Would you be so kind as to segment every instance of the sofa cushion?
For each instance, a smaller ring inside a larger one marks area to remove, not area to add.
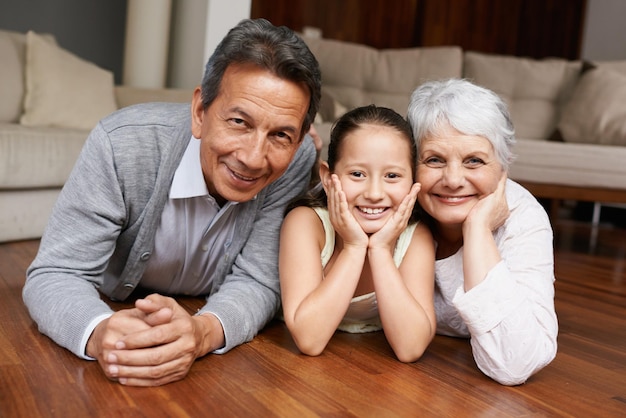
[[[402,115],[406,115],[410,96],[414,89],[425,81],[444,78],[460,77],[462,73],[462,50],[458,47],[428,47],[397,49],[385,49],[381,50],[359,44],[328,39],[303,37],[305,41],[319,62],[322,74],[322,84],[340,104],[349,109],[374,103],[380,106],[390,107]]]
[[[580,62],[561,59],[552,59],[538,60],[527,58],[487,54],[468,51],[464,56],[464,77],[499,94],[507,103],[515,128],[517,137],[526,139],[543,140],[548,139],[555,129],[558,121],[560,109],[570,96],[578,79],[581,66]]]
[[[607,68],[595,68],[584,73],[578,82],[571,98],[564,108],[557,128],[565,141],[579,143],[591,143],[607,145],[619,145],[626,146],[626,76]]]
[[[593,64],[594,66],[599,68],[608,69],[626,76],[626,60],[614,60],[610,61],[594,61]]]
[[[25,126],[54,126],[79,129],[92,129],[101,118],[117,109],[113,90],[114,84],[112,73],[80,58],[50,42],[30,30],[26,36],[26,69],[25,73],[26,89],[24,103],[24,113],[19,121]]]
[[[509,176],[514,180],[549,184],[582,187],[618,189],[624,189],[624,180],[626,176],[626,147],[616,146],[541,141],[520,139],[516,142],[514,151],[518,156],[510,168]]]
[[[333,122],[347,112],[347,108],[341,104],[327,88],[323,87],[322,86],[320,104],[318,112],[324,122]]]
[[[26,37],[24,33],[0,29],[0,57],[2,57],[2,65],[0,65],[0,91],[2,95],[2,100],[0,100],[0,123],[5,122],[11,122],[18,123],[23,110],[24,93],[25,85],[24,79],[25,61]],[[42,34],[49,42],[56,44],[54,36],[50,34]]]
[[[0,100],[0,122],[18,122],[22,109],[24,86],[23,39],[20,43],[20,34],[16,32],[12,32],[0,30],[0,57],[2,57],[2,65],[0,65],[0,91],[2,95],[2,100]]]
[[[88,131],[53,127],[28,127],[13,123],[0,123],[0,189],[14,189],[60,187],[64,184],[78,156],[89,133]]]
[[[53,207],[58,197],[60,190],[58,187],[53,189],[15,190],[8,191],[4,189],[1,193],[0,216],[0,242],[19,240],[40,238],[45,228]]]
[[[117,106],[119,108],[130,106],[135,104],[151,102],[163,102],[186,103],[191,103],[194,91],[194,88],[147,88],[124,85],[116,85],[114,89]]]

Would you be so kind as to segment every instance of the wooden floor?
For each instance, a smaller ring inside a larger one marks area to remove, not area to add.
[[[553,416],[593,417],[626,416],[626,229],[601,226],[595,236],[588,224],[562,221],[555,225],[556,269],[556,308],[560,323],[559,348],[556,360],[525,384],[517,387],[504,387],[485,377],[475,367],[467,340],[437,336],[421,360],[411,365],[396,361],[381,332],[363,335],[337,334],[323,355],[314,358],[300,355],[282,323],[272,322],[253,342],[241,346],[224,355],[210,355],[196,362],[185,380],[158,388],[140,388],[124,387],[106,379],[95,362],[80,360],[38,333],[20,299],[25,270],[37,251],[38,240],[0,245],[0,417],[81,417],[85,416],[124,417],[201,417],[210,416],[357,417],[472,416],[488,417]],[[199,299],[186,299],[182,301],[191,311],[202,303]]]

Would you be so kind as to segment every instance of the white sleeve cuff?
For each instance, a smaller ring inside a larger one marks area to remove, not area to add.
[[[221,324],[222,328],[224,332],[224,346],[211,352],[211,353],[216,354],[223,354],[227,352],[226,347],[228,346],[226,343],[226,331],[224,327],[224,324],[220,317],[216,313],[209,311],[203,311],[201,310],[196,313],[196,315],[201,315],[207,313],[209,313],[215,316]]]
[[[102,314],[93,319],[88,325],[85,331],[81,340],[80,347],[80,353],[81,353],[80,357],[87,360],[97,360],[94,358],[86,355],[86,346],[91,335],[96,326],[101,322],[106,319],[110,317],[114,313],[105,313],[107,314]]]

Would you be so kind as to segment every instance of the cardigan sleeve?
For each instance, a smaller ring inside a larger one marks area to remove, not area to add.
[[[231,269],[222,282],[218,284],[207,299],[207,303],[198,313],[210,312],[217,316],[224,328],[225,346],[214,353],[225,353],[238,345],[251,340],[275,315],[280,305],[280,289],[278,271],[278,252],[280,228],[283,220],[285,207],[294,198],[305,191],[309,183],[311,172],[316,156],[316,152],[311,139],[307,134],[287,171],[258,196],[254,212],[246,215],[246,219],[242,219],[241,234],[249,230],[249,234],[237,237],[242,243],[240,251],[233,255],[234,259]]]
[[[119,234],[125,215],[124,204],[113,167],[111,149],[106,140],[106,134],[99,124],[89,136],[75,165],[57,200],[40,243],[38,254],[27,271],[27,277],[23,291],[23,298],[31,316],[38,326],[40,331],[62,346],[82,357],[81,342],[88,325],[96,318],[113,312],[101,299],[97,289],[102,285],[104,272],[115,247],[115,239]]]

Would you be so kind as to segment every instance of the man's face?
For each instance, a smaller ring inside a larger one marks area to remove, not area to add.
[[[310,97],[308,89],[304,85],[281,79],[264,69],[248,64],[232,64],[225,71],[218,95],[207,109],[203,109],[200,88],[195,89],[192,105],[192,135],[201,140],[200,151],[201,164],[205,181],[210,194],[220,203],[227,201],[241,202],[250,200],[260,191],[283,174],[286,170],[301,143],[302,125],[308,109]]]

